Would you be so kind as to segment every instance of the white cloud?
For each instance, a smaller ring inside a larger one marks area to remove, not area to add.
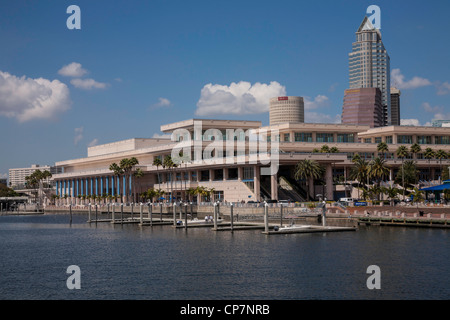
[[[445,82],[441,84],[439,82],[437,85],[438,90],[437,94],[440,95],[445,95],[450,93],[450,84],[449,82]]]
[[[429,102],[426,102],[422,104],[422,106],[426,112],[433,113],[439,113],[443,112],[443,107],[436,106],[432,107]]]
[[[238,83],[231,83],[230,85],[208,84],[203,87],[201,91],[201,95],[197,105],[196,115],[200,116],[226,114],[257,114],[269,111],[269,100],[274,97],[286,95],[286,88],[277,82],[273,81],[268,84],[258,83],[252,84],[248,82],[242,81]]]
[[[58,72],[61,75],[71,77],[80,77],[87,73],[87,70],[83,69],[80,63],[73,62],[69,64],[62,67]]]
[[[82,127],[78,127],[80,128],[75,128],[74,132],[75,130],[74,144],[77,145],[79,141],[81,141],[83,137],[83,132],[84,128]]]
[[[416,76],[411,79],[412,80],[406,81],[404,80],[405,78],[403,74],[401,73],[400,69],[393,69],[391,72],[391,84],[399,89],[415,89],[421,87],[432,85],[432,83],[427,79],[420,77]]]
[[[444,113],[445,108],[440,106],[431,106],[430,103],[426,102],[422,104],[422,106],[426,112],[431,113],[433,114],[432,119],[435,120],[446,120],[450,119],[450,112]]]
[[[315,112],[305,111],[305,123],[332,123],[334,124],[341,123],[341,115],[339,114],[332,116],[328,114],[319,113]]]
[[[166,98],[161,97],[157,100],[159,100],[159,102],[155,104],[152,105],[153,108],[166,107],[168,107],[172,105],[171,101],[170,100]]]
[[[98,139],[96,138],[94,139],[90,142],[88,143],[88,147],[92,147],[97,145],[98,143]]]
[[[51,81],[43,78],[32,79],[24,76],[18,77],[5,72],[0,71],[0,115],[11,118],[15,118],[20,122],[24,122],[36,119],[48,119],[52,118],[57,114],[66,111],[70,108],[70,93],[68,87],[63,83],[58,80]]]
[[[329,101],[328,97],[327,97],[323,95],[317,95],[312,101],[310,97],[304,97],[304,104],[305,110],[311,110],[323,107],[327,107],[328,105],[328,101]]]
[[[4,179],[9,177],[8,173],[0,173],[0,179]]]
[[[97,89],[103,89],[107,87],[107,84],[105,83],[98,82],[93,79],[87,78],[89,79],[80,79],[76,78],[78,79],[73,79],[70,81],[72,85],[73,85],[78,88],[86,90]]]
[[[401,119],[400,121],[400,125],[405,126],[421,126],[421,125],[418,119]]]

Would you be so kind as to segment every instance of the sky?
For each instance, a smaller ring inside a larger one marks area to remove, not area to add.
[[[160,125],[194,118],[260,120],[267,126],[269,98],[282,95],[303,96],[305,101],[305,122],[336,123],[340,121],[344,91],[348,86],[348,58],[356,32],[371,4],[379,6],[381,13],[381,30],[383,42],[391,59],[391,79],[401,91],[401,118],[404,125],[429,125],[433,119],[450,119],[450,41],[448,36],[450,7],[449,0],[411,1],[320,0],[312,1],[290,0],[229,0],[225,1],[209,0],[88,1],[76,0],[41,1],[1,0],[0,8],[0,177],[7,177],[9,168],[29,167],[33,164],[52,165],[59,161],[86,157],[89,146],[133,138],[161,137]],[[79,6],[81,18],[73,20],[75,12],[66,10],[72,5]],[[80,29],[69,29],[68,23],[80,22]]]

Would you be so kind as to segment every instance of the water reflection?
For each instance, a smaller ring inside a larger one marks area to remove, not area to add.
[[[87,223],[87,215],[74,213],[71,225],[66,214],[21,217],[0,216],[0,265],[2,272],[0,283],[0,298],[7,299],[241,299],[449,299],[449,267],[448,230],[389,227],[363,227],[355,232],[267,236],[258,231],[215,232],[208,228],[176,229],[171,226],[142,226],[127,224]],[[65,287],[67,265],[79,265],[82,272],[82,289],[77,292],[70,291]],[[382,273],[382,290],[368,290],[366,286],[366,269],[371,264],[379,265]]]

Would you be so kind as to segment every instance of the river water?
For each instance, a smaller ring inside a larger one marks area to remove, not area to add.
[[[263,235],[260,230],[227,232],[215,232],[208,228],[178,229],[168,226],[113,225],[109,223],[87,223],[87,214],[75,214],[71,224],[68,214],[47,214],[31,216],[0,216],[0,299],[27,300],[79,299],[186,300],[374,300],[394,299],[409,300],[422,299],[445,300],[450,299],[450,256],[448,230],[436,229],[371,226],[348,232],[278,235]],[[68,289],[66,282],[71,275],[66,271],[71,264],[80,268],[80,289]],[[372,275],[366,272],[371,264],[380,267],[379,289],[368,289],[366,281]]]

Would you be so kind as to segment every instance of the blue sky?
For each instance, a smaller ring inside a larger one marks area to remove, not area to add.
[[[268,95],[283,94],[306,97],[306,122],[334,122],[338,120],[342,109],[343,94],[348,85],[348,57],[356,31],[366,14],[367,6],[374,4],[381,8],[381,31],[385,46],[391,58],[391,70],[401,90],[401,117],[405,124],[428,125],[432,119],[450,118],[449,18],[450,4],[449,0],[413,1],[370,1],[354,0],[332,1],[266,0],[190,1],[157,0],[145,1],[17,1],[0,2],[0,176],[7,174],[9,168],[26,167],[35,163],[43,165],[86,156],[87,146],[137,137],[152,137],[158,135],[162,124],[193,118],[241,119],[258,120],[268,123]],[[81,12],[81,30],[69,30],[66,25],[68,5],[79,5]]]

